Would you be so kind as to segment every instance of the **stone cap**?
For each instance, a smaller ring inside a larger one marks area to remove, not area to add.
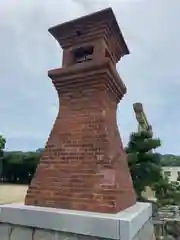
[[[134,103],[133,106],[133,108],[135,112],[142,113],[143,111],[143,107],[142,103]]]
[[[143,108],[143,104],[138,102],[136,103],[134,103],[133,106],[134,111],[136,115],[136,118],[139,124],[145,124],[146,130],[150,132],[152,132],[152,128],[151,124],[150,126],[148,121],[146,115]]]
[[[59,43],[63,49],[65,49],[80,45],[80,44],[90,42],[99,39],[104,39],[111,50],[116,57],[116,61],[119,61],[121,57],[129,53],[129,51],[121,32],[112,9],[108,8],[103,10],[102,10],[89,15],[84,16],[80,18],[67,22],[52,27],[48,30],[51,34]]]

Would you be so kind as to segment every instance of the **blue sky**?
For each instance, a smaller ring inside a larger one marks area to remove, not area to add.
[[[159,152],[166,153],[180,154],[180,69],[179,65],[180,43],[180,30],[179,26],[180,16],[180,0],[119,0],[113,1],[99,0],[68,0],[64,1],[56,0],[0,0],[0,29],[1,35],[0,46],[0,133],[7,138],[7,150],[32,150],[44,146],[58,111],[58,101],[56,92],[47,76],[48,69],[60,67],[62,54],[61,49],[47,31],[49,27],[94,11],[111,6],[115,13],[118,22],[131,53],[130,55],[123,58],[117,66],[118,71],[129,91],[119,105],[117,113],[117,121],[124,144],[126,144],[130,133],[136,130],[137,125],[132,108],[133,102],[142,102],[149,121],[152,125],[156,136],[161,138],[162,146]]]

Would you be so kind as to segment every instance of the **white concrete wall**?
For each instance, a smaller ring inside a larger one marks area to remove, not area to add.
[[[147,221],[138,233],[133,239],[134,240],[155,240],[154,230],[151,218],[150,220]]]
[[[173,167],[165,166],[167,167],[163,167],[163,172],[166,173],[166,172],[170,172],[170,176],[168,177],[170,181],[177,181],[178,173],[179,171],[180,173],[180,167]]]
[[[0,223],[0,239],[3,240],[66,240],[87,240],[91,239],[98,240],[102,240],[106,238],[101,238],[89,236],[81,235],[70,233],[65,233],[56,231],[46,230],[36,228],[24,227],[8,224],[4,224]],[[149,219],[135,237],[131,240],[154,240],[153,233],[153,227],[151,222]],[[121,239],[124,240],[126,239]]]
[[[33,206],[29,206],[21,204],[14,204],[0,205],[0,240],[68,240],[90,240],[110,239],[117,240],[153,240],[153,227],[151,219],[152,217],[152,206],[148,203],[136,203],[135,205],[116,214],[98,213],[61,209],[49,208]]]

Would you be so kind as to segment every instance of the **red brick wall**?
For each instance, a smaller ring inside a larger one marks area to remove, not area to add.
[[[86,75],[84,71],[84,80],[78,86],[75,82],[68,87],[64,85],[65,92],[62,87],[58,89],[57,84],[55,83],[57,90],[60,95],[60,111],[58,115],[49,138],[43,155],[27,193],[25,204],[71,209],[113,213],[117,212],[134,204],[136,200],[128,168],[127,161],[118,130],[116,122],[117,99],[107,85],[104,79],[97,78],[95,73],[93,77],[94,81],[87,80]]]

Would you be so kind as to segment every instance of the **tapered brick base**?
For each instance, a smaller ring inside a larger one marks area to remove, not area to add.
[[[125,88],[114,67],[108,59],[101,63],[88,63],[84,66],[80,67],[76,70],[72,67],[68,70],[63,68],[50,71],[49,75],[52,79],[58,93],[61,91],[60,100],[60,111],[48,140],[45,150],[29,188],[25,200],[25,204],[32,205],[81,210],[115,213],[132,205],[136,202],[136,198],[133,188],[126,157],[119,134],[116,122],[116,113],[118,98],[122,97],[125,91]],[[115,82],[119,83],[115,88]],[[122,91],[120,96],[120,90]]]

